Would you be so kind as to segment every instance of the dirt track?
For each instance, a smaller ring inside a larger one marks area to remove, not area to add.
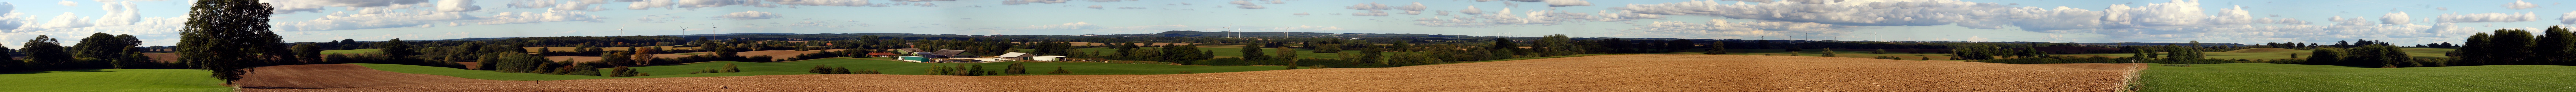
[[[255,72],[236,82],[246,88],[339,88],[362,87],[391,86],[433,84],[488,82],[493,82],[497,80],[488,80],[470,79],[436,75],[401,73],[376,70],[353,64],[315,64],[311,65],[288,65],[261,67],[254,68]]]
[[[1454,91],[1795,91],[1894,91],[1983,92],[2089,91],[2118,91],[2125,75],[2134,70],[2110,70],[2033,65],[1940,61],[1920,61],[1850,58],[1780,56],[1694,55],[1605,55],[1595,56],[1383,68],[1310,69],[1163,75],[1057,75],[1035,76],[941,76],[919,75],[780,75],[758,76],[610,79],[539,81],[516,81],[321,89],[248,89],[252,91],[580,91],[617,92],[780,91],[797,92],[842,91],[1116,91],[1121,92],[1144,91]]]

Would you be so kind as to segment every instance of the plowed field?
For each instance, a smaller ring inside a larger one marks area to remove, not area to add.
[[[1148,91],[1322,91],[1359,92],[1404,91],[1690,91],[1713,92],[1748,91],[1919,91],[1942,92],[1999,92],[2120,91],[2126,76],[2136,70],[2114,70],[2052,66],[1944,61],[1923,61],[1821,57],[1710,55],[1603,55],[1594,56],[1379,68],[1308,69],[1161,75],[1059,75],[1011,76],[860,75],[782,75],[711,77],[651,78],[487,82],[316,89],[248,89],[254,91],[454,92],[459,91],[623,92],[697,92],[764,91],[806,92],[841,91],[1098,91],[1121,92]]]

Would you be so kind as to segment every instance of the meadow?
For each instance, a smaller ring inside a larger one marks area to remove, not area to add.
[[[2230,64],[2195,64],[2188,67],[2168,66],[2160,64],[2142,72],[2140,84],[2134,85],[2143,91],[2166,92],[2543,92],[2576,90],[2576,77],[2576,71],[2576,66],[2536,65],[2503,65],[2393,68],[2365,68],[2340,66],[2251,63],[2232,63]]]
[[[223,81],[208,77],[211,73],[204,70],[186,69],[83,69],[81,70],[66,70],[14,73],[0,74],[0,82],[0,92],[224,92],[233,91],[233,88],[222,86]]]

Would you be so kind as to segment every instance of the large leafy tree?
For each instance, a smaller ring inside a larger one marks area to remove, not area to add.
[[[93,33],[91,36],[81,39],[80,43],[75,44],[74,47],[69,49],[74,57],[99,59],[104,60],[110,60],[108,63],[115,68],[124,69],[135,68],[139,68],[145,64],[151,64],[146,61],[120,61],[127,60],[126,54],[132,54],[133,52],[127,50],[139,44],[139,41],[132,41],[126,38],[122,38],[115,35],[100,33]]]
[[[19,49],[28,55],[26,58],[31,62],[36,63],[37,64],[31,64],[42,68],[55,69],[89,68],[84,62],[78,62],[67,52],[59,45],[57,40],[48,36],[41,35],[22,44],[27,48]]]
[[[288,53],[277,53],[280,46],[280,38],[272,32],[268,22],[273,10],[269,5],[256,0],[197,0],[191,7],[185,27],[181,29],[181,40],[177,49],[182,61],[190,62],[199,67],[213,72],[212,77],[229,82],[241,79],[241,75],[248,74],[255,63],[267,61],[274,57],[285,55]]]

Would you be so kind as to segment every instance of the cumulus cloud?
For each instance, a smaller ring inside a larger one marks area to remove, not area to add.
[[[2246,41],[2282,41],[2326,39],[2389,39],[2394,42],[2429,42],[2433,39],[2457,39],[2459,34],[2474,33],[2476,28],[2461,27],[2447,23],[2432,25],[2413,24],[2401,13],[2384,14],[2381,21],[2358,17],[2336,17],[2328,20],[2336,23],[2325,25],[2312,25],[2308,22],[2287,18],[2255,18],[2241,6],[2216,9],[2203,9],[2198,1],[2173,0],[2169,2],[2140,4],[2115,4],[2101,10],[2091,10],[2063,7],[2048,8],[2036,7],[2019,7],[2007,4],[1970,2],[1951,0],[1779,0],[1761,4],[1746,4],[1733,2],[1699,1],[1653,4],[1634,4],[1611,8],[1633,13],[1663,15],[1692,15],[1754,20],[1768,22],[1813,23],[1841,26],[1922,26],[1951,25],[1979,29],[2012,29],[2045,33],[2079,33],[2103,35],[2100,42],[2174,42],[2194,40],[2209,42],[2213,40]],[[1449,26],[1445,25],[1427,25],[1445,23],[1451,21],[1423,21],[1425,26]],[[2280,24],[2276,25],[2259,25],[2255,24]]]
[[[395,8],[418,7],[414,5],[427,4],[431,0],[263,0],[260,2],[270,4],[278,14],[288,14],[300,12],[319,12],[321,8],[328,7],[361,8]]]
[[[1712,19],[1704,23],[1693,23],[1677,21],[1656,21],[1641,27],[1627,29],[1623,30],[1648,34],[1649,35],[1668,35],[1684,37],[1694,37],[1708,39],[1737,39],[1745,37],[1779,35],[1789,34],[1812,35],[1837,35],[1846,34],[1851,28],[1858,28],[1861,26],[1850,26],[1818,23],[1798,22],[1765,21],[1743,22],[1728,22],[1724,20]],[[1706,38],[1708,37],[1719,37],[1717,38]]]
[[[1386,12],[1382,10],[1368,10],[1368,12],[1359,12],[1350,14],[1350,15],[1355,16],[1386,16],[1391,15]]]
[[[777,18],[781,16],[780,15],[769,12],[753,11],[747,11],[743,12],[737,12],[731,13],[724,15],[720,15],[711,18],[721,19],[742,20],[767,19]]]
[[[1545,0],[1544,3],[1546,3],[1551,7],[1556,7],[1575,6],[1591,6],[1592,4],[1587,1],[1579,0]]]
[[[1102,27],[1096,25],[1085,22],[1075,22],[1071,23],[1067,23],[1052,25],[1032,25],[1025,27],[1021,27],[1021,29],[1063,29],[1067,30],[1084,29],[1097,29]]]
[[[2525,2],[2520,0],[2516,0],[2515,2],[2502,5],[2502,6],[2507,8],[2510,9],[2516,9],[2518,10],[2521,9],[2537,8],[2541,7],[2535,4]]]
[[[1361,4],[1357,4],[1352,6],[1346,6],[1346,9],[1363,10],[1385,10],[1392,9],[1394,8],[1383,4],[1380,4],[1372,2],[1372,3]]]
[[[2439,22],[2448,23],[2463,23],[2486,22],[2514,22],[2535,21],[2539,20],[2539,17],[2535,15],[2537,13],[2474,13],[2472,14],[2445,14],[2438,17]]]
[[[505,4],[505,7],[512,8],[549,8],[556,4],[555,0],[513,0],[509,3]]]
[[[354,14],[343,12],[337,12],[311,20],[276,23],[278,31],[317,31],[340,30],[365,29],[391,28],[424,26],[434,23],[453,21],[481,19],[483,18],[452,12],[404,12],[369,14]]]
[[[1424,12],[1424,10],[1428,8],[1422,4],[1418,2],[1415,2],[1410,5],[1395,7],[1394,8],[1394,9],[1401,10],[1406,10],[1403,14],[1414,15],[1419,15]]]
[[[2388,13],[2384,15],[2379,19],[2383,22],[2380,24],[2382,24],[2404,25],[2408,24],[2411,17],[2407,14],[2403,12],[2395,12],[2393,13]],[[2444,15],[2444,17],[2447,17],[2451,15],[2449,15]]]
[[[1456,27],[1485,28],[1497,26],[1515,26],[1538,25],[1554,25],[1572,22],[1603,21],[1603,22],[1614,21],[1626,21],[1640,19],[1655,19],[1664,18],[1660,15],[1640,14],[1625,11],[1621,12],[1611,12],[1603,11],[1598,14],[1572,13],[1560,11],[1544,10],[1529,11],[1524,14],[1515,14],[1510,8],[1505,8],[1494,14],[1489,14],[1465,16],[1452,16],[1448,18],[1436,17],[1415,19],[1415,25],[1438,27]]]
[[[78,6],[79,4],[78,2],[68,1],[61,1],[57,2],[59,5],[68,6]]]
[[[821,6],[837,6],[860,7],[869,6],[872,4],[867,0],[767,0],[770,2],[775,2],[776,4],[789,5]],[[934,5],[930,5],[927,3],[923,3],[920,5],[929,6],[936,6]]]
[[[1467,8],[1459,11],[1459,13],[1463,14],[1474,15],[1484,14],[1484,11],[1483,11],[1479,9],[1474,6],[1468,6]]]
[[[28,21],[26,16],[21,13],[14,12],[14,5],[6,2],[0,2],[0,33],[13,32],[23,26],[27,25],[26,21]]]
[[[1267,7],[1260,6],[1247,0],[1236,0],[1238,1],[1233,1],[1228,3],[1231,4],[1239,5],[1238,8],[1245,9],[1264,9]]]
[[[1065,3],[1070,0],[1003,0],[1002,3],[1006,5],[1021,5],[1031,3],[1039,3],[1052,4]]]
[[[459,12],[480,10],[482,8],[477,5],[470,5],[473,4],[472,0],[446,0],[440,1],[436,8],[437,10],[447,12]]]
[[[2560,19],[2562,24],[2576,24],[2576,11],[2571,11],[2567,13],[2563,13],[2561,18],[2560,16]],[[0,3],[0,5],[5,5],[5,3]]]
[[[120,2],[112,2],[102,3],[101,9],[108,13],[96,20],[95,25],[102,26],[109,26],[132,25],[140,20],[139,14],[135,4],[130,1],[124,1]]]
[[[595,16],[586,14],[586,12],[548,10],[545,12],[504,12],[488,17],[484,20],[480,20],[474,24],[482,25],[505,24],[530,23],[551,22],[584,21],[598,22],[597,20],[602,18]]]

